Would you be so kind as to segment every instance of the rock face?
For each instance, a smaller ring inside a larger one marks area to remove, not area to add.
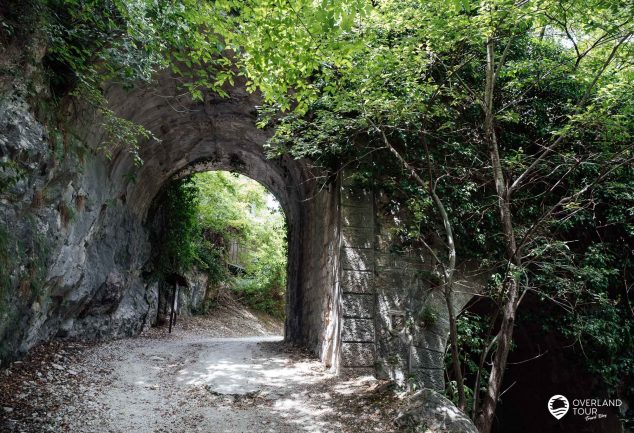
[[[185,290],[183,290],[182,295],[181,305],[183,305],[184,309],[183,313],[189,315],[199,313],[204,311],[206,307],[204,304],[205,303],[208,287],[208,276],[204,273],[194,270],[189,272],[185,276],[188,284]]]
[[[127,91],[113,85],[103,90],[113,109],[120,116],[147,127],[159,140],[142,143],[139,151],[144,165],[138,166],[126,148],[114,149],[109,160],[100,149],[104,137],[99,117],[79,102],[62,115],[68,124],[58,128],[44,122],[31,104],[46,99],[45,95],[28,97],[19,85],[0,92],[0,361],[14,357],[40,342],[55,337],[98,339],[135,334],[154,323],[164,303],[165,287],[147,277],[152,249],[149,239],[151,207],[168,180],[202,170],[228,170],[244,174],[262,183],[279,199],[288,221],[289,257],[285,335],[288,340],[311,348],[332,370],[344,369],[403,381],[412,377],[428,388],[443,389],[443,356],[448,327],[442,295],[428,281],[434,265],[427,258],[395,252],[391,235],[398,219],[379,211],[384,197],[378,192],[358,190],[349,181],[346,173],[324,185],[305,162],[286,157],[267,159],[263,146],[270,132],[255,127],[257,95],[248,94],[239,82],[224,100],[208,93],[203,101],[193,101],[181,91],[174,78],[164,72],[153,84]],[[197,310],[204,298],[205,282],[190,275],[188,289],[181,292],[180,304],[183,312]]]
[[[407,398],[406,406],[396,420],[396,424],[404,431],[409,432],[432,433],[478,433],[477,429],[470,419],[462,412],[449,400],[434,390],[428,389],[424,389]]]
[[[0,355],[23,351],[37,342],[55,335],[98,337],[109,335],[127,335],[138,331],[142,325],[147,305],[146,285],[139,277],[139,271],[149,252],[146,236],[134,217],[115,200],[107,201],[111,192],[103,159],[90,155],[82,158],[75,152],[66,154],[50,143],[56,139],[32,115],[29,107],[19,94],[2,95],[0,102],[0,153],[3,162],[1,176],[5,187],[1,193],[3,260],[4,264],[0,325],[2,336]]]

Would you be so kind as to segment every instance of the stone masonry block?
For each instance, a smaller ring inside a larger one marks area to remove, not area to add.
[[[364,293],[373,293],[375,281],[374,272],[368,271],[342,270],[340,284],[343,292]]]
[[[386,252],[394,245],[394,237],[391,233],[387,232],[389,233],[382,233],[376,236],[376,245],[377,249]]]
[[[442,352],[414,346],[412,347],[411,364],[411,369],[444,369],[444,352]]]
[[[386,269],[384,270],[396,269],[409,272],[414,272],[427,269],[428,265],[421,260],[421,259],[411,255],[386,252],[382,251],[376,253],[376,263],[377,269]]]
[[[363,248],[374,248],[374,231],[370,228],[364,228],[348,227],[344,226],[342,229],[342,241],[344,247]]]
[[[346,293],[342,295],[343,307],[343,313],[344,317],[364,318],[368,319],[374,317],[374,296],[366,294],[356,294]]]
[[[374,365],[375,359],[375,347],[374,343],[348,343],[344,342],[342,345],[342,361],[343,367],[370,367]]]
[[[353,187],[350,182],[347,183],[345,178],[341,190],[341,201],[343,205],[348,205],[363,204],[367,203],[373,205],[374,197],[372,191],[367,190],[359,188]]]
[[[342,206],[342,221],[344,226],[374,228],[374,218],[373,211],[362,207],[352,207]]]
[[[392,269],[396,268],[396,264],[395,255],[388,253],[381,253],[377,252],[375,256],[377,269]]]
[[[399,255],[395,257],[395,262],[399,268],[414,270],[424,270],[428,268],[428,265],[420,258],[416,256],[407,254],[409,255],[402,255],[404,256]]]
[[[437,318],[448,318],[448,311],[447,307],[446,302],[442,293],[440,290],[435,289],[430,291],[429,291],[428,295],[425,300],[425,308],[433,312]]]
[[[343,319],[342,340],[345,342],[374,342],[375,338],[375,330],[374,321],[371,319]]]
[[[445,386],[444,379],[444,371],[441,369],[416,369],[411,371],[417,383],[422,386],[420,387],[429,388],[440,392],[444,391]]]
[[[425,322],[425,318],[418,315],[414,318],[417,332],[425,342],[433,338],[438,337],[442,339],[446,339],[449,332],[449,322],[447,316],[442,316],[442,312],[434,318],[432,322]],[[415,344],[423,347],[427,345],[424,344],[420,344],[415,343]]]
[[[385,323],[389,323],[390,317],[393,311],[400,311],[405,312],[407,308],[409,301],[406,294],[401,291],[395,290],[379,290],[377,294],[377,308],[381,316],[385,318],[388,321]]]
[[[377,288],[384,290],[392,290],[397,287],[405,289],[416,284],[417,279],[416,274],[410,271],[394,269],[380,269],[375,278]]]
[[[422,329],[414,336],[413,340],[413,344],[416,346],[425,348],[441,352],[444,352],[446,341],[446,336],[440,335],[437,333],[428,332],[426,329]]]
[[[341,265],[343,270],[355,270],[362,271],[373,270],[374,266],[374,252],[372,249],[352,248],[347,248],[343,247],[341,251]]]

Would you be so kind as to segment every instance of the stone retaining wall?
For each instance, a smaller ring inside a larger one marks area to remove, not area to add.
[[[341,344],[341,369],[361,374],[371,373],[381,378],[389,378],[401,383],[411,380],[425,387],[440,390],[444,389],[444,353],[449,327],[446,307],[441,291],[430,286],[428,281],[432,266],[429,259],[406,252],[402,252],[394,238],[394,230],[398,223],[398,217],[380,212],[380,204],[385,198],[380,193],[355,189],[344,174],[341,184],[341,269],[339,275],[341,290],[342,319]]]

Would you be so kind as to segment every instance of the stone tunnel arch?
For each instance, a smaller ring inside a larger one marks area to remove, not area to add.
[[[114,155],[108,176],[120,198],[133,216],[143,222],[147,219],[152,202],[166,182],[173,178],[185,176],[199,171],[224,170],[242,174],[259,182],[275,195],[284,211],[288,226],[288,261],[285,338],[291,341],[306,345],[318,353],[326,365],[336,368],[338,364],[338,298],[333,293],[337,283],[338,231],[338,200],[335,188],[323,191],[314,181],[306,164],[288,157],[269,159],[263,146],[271,132],[256,127],[256,107],[259,103],[258,95],[248,94],[240,85],[228,89],[229,97],[223,99],[208,93],[203,101],[192,101],[169,75],[162,75],[152,86],[132,91],[127,91],[115,86],[105,89],[107,98],[118,115],[143,125],[157,138],[141,145],[139,154],[144,164],[135,167],[133,157],[123,149]]]
[[[75,155],[76,167],[50,170],[56,163],[43,127],[27,112],[14,109],[15,119],[25,120],[41,166],[31,183],[24,185],[25,205],[33,215],[39,236],[45,239],[51,252],[45,264],[43,297],[24,304],[22,320],[13,323],[4,346],[14,355],[54,336],[91,339],[136,335],[148,324],[155,290],[143,273],[152,253],[148,229],[144,224],[154,198],[168,179],[198,170],[213,168],[240,172],[260,182],[278,197],[289,222],[289,266],[286,339],[309,348],[333,369],[347,368],[401,380],[416,375],[425,387],[444,388],[443,361],[448,325],[443,296],[421,276],[433,270],[432,260],[415,255],[404,255],[393,249],[395,216],[380,210],[385,197],[378,191],[358,190],[344,174],[326,183],[317,181],[308,164],[286,156],[268,160],[263,147],[271,131],[256,128],[258,96],[246,92],[243,83],[227,89],[227,99],[206,92],[202,101],[193,101],[174,78],[163,72],[152,84],[129,91],[112,84],[103,90],[116,115],[147,127],[157,139],[142,143],[138,152],[144,163],[139,167],[125,147],[114,151],[109,161],[97,150],[105,140],[93,107],[70,106],[83,156]],[[33,238],[32,226],[17,224],[23,209],[18,206],[6,215],[6,224],[24,228],[21,235]],[[35,207],[30,204],[47,192],[49,203]],[[437,321],[421,320],[421,312],[430,311]],[[68,218],[68,208],[74,207],[74,218]]]

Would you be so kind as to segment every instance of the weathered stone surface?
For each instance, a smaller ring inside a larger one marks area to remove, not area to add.
[[[342,295],[343,313],[344,317],[363,318],[374,318],[374,295],[346,293]]]
[[[157,282],[152,282],[154,283],[149,284],[146,291],[146,299],[148,303],[148,311],[144,321],[143,328],[145,330],[150,328],[151,326],[156,325],[158,316],[158,303],[159,291]]]
[[[413,346],[411,352],[411,369],[443,369],[444,352]]]
[[[395,241],[394,235],[391,233],[381,233],[376,235],[375,239],[377,240],[375,245],[377,250],[381,251],[386,252],[392,247]]]
[[[444,350],[447,338],[446,332],[441,335],[431,332],[426,328],[425,328],[418,331],[413,339],[412,344],[417,347],[421,347],[441,352]]]
[[[374,216],[364,207],[354,207],[342,206],[342,224],[346,226],[362,228],[372,228],[374,223]]]
[[[409,374],[410,381],[414,381],[418,386],[435,390],[442,393],[445,389],[445,381],[444,370],[441,368],[435,368],[433,369],[412,369]]]
[[[392,288],[404,291],[408,291],[413,287],[417,287],[419,284],[419,279],[416,272],[410,270],[394,268],[392,269],[377,269],[376,284],[378,290],[384,290],[388,291]]]
[[[80,317],[85,317],[89,315],[112,314],[118,307],[123,297],[126,288],[124,278],[119,272],[111,272],[107,277],[106,281],[97,289],[93,296],[80,315]]]
[[[376,262],[376,266],[378,270],[395,269],[400,269],[397,265],[397,257],[393,254],[381,252],[381,253],[377,252],[375,255]]]
[[[426,433],[478,433],[474,425],[468,417],[462,412],[449,400],[436,391],[429,389],[422,389],[406,399],[405,406],[396,419],[396,424],[404,431],[418,431]]]
[[[377,354],[376,358],[377,372],[377,377],[383,379],[392,379],[399,383],[404,383],[410,373],[409,368],[409,342],[406,334],[386,333],[381,333],[377,339]]]
[[[344,342],[374,342],[375,338],[374,319],[354,319],[346,318],[343,319],[342,340]]]
[[[347,206],[353,207],[354,206],[374,206],[374,199],[373,192],[366,189],[355,188],[352,184],[350,176],[344,173],[342,177],[342,202]]]
[[[203,311],[203,306],[207,292],[208,284],[208,276],[204,273],[194,270],[189,272],[185,275],[188,285],[181,291],[181,304],[183,307],[182,312],[189,315],[195,313]]]
[[[374,250],[370,249],[354,248],[342,248],[341,253],[342,254],[341,261],[342,270],[353,270],[364,271],[373,270],[374,266]]]
[[[409,303],[409,299],[405,290],[383,286],[378,290],[377,301],[377,308],[383,323],[385,323],[387,327],[391,329],[391,318],[394,313],[399,312],[404,314],[408,311]]]
[[[342,229],[342,243],[344,247],[361,248],[369,249],[374,247],[374,239],[373,230],[370,228],[361,228],[344,226]]]
[[[374,277],[374,273],[371,271],[365,271],[345,270],[345,269],[341,271],[341,278],[340,283],[343,292],[360,293],[373,293],[375,284]]]
[[[375,345],[372,343],[348,343],[344,342],[342,345],[342,367],[373,367],[375,360]]]

